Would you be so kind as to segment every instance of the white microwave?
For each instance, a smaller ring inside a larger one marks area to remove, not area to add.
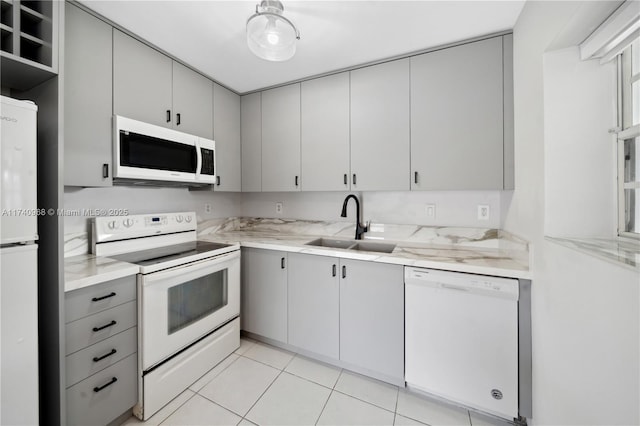
[[[113,120],[114,126],[114,142],[113,146],[114,158],[114,180],[118,183],[142,183],[150,181],[160,181],[170,183],[179,183],[197,185],[214,184],[216,180],[215,153],[215,141],[116,115]]]

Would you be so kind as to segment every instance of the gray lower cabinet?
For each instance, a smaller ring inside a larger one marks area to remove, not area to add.
[[[262,118],[262,192],[300,191],[300,83],[269,90],[262,92],[261,110]]]
[[[137,358],[136,276],[130,276],[65,293],[66,343],[66,417],[68,425],[106,425],[134,406],[138,401]]]
[[[112,30],[111,26],[68,2],[65,2],[65,38],[64,73],[65,77],[64,92],[64,162],[67,166],[64,170],[64,186],[100,187],[112,185],[112,141],[111,137],[112,109]]]
[[[260,192],[262,189],[262,127],[261,98],[262,94],[260,92],[241,96],[241,155],[242,171],[241,184],[242,192]]]
[[[219,191],[241,192],[241,148],[240,99],[238,95],[219,85],[214,83],[213,111],[214,139],[216,143],[216,169],[217,181],[214,190]]]
[[[307,81],[301,83],[301,157],[302,191],[344,191],[350,189],[350,118],[349,114],[350,102],[349,92],[350,80],[348,71],[337,74]]]
[[[503,96],[503,37],[496,37],[411,57],[411,190],[500,190],[504,188],[503,169],[503,125],[504,119]]]
[[[356,70],[350,72],[351,80],[350,94],[351,98],[350,117],[351,141],[351,189],[372,191],[393,190],[409,190],[410,148],[410,98],[409,59],[402,59]]]
[[[361,370],[365,373],[372,373],[378,377],[398,383],[403,382],[404,372],[404,285],[403,266],[353,260],[341,259],[340,302],[340,360]]]
[[[335,359],[339,359],[339,336],[340,328],[339,305],[339,258],[293,253],[289,253],[288,258],[288,343],[304,350]]]
[[[241,329],[277,341],[287,343],[287,253],[276,251],[247,248],[243,248],[241,259]]]

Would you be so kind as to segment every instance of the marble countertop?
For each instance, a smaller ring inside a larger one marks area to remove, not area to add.
[[[556,243],[599,258],[636,271],[640,271],[640,241],[627,241],[612,239],[588,238],[564,238],[547,236],[546,239]]]
[[[139,266],[105,257],[98,257],[88,254],[65,258],[64,264],[65,282],[65,292],[74,290],[108,281],[131,275],[137,274],[139,270]]]
[[[379,253],[305,245],[310,241],[322,237],[345,239],[353,239],[353,225],[342,222],[335,223],[270,219],[236,219],[235,223],[224,221],[203,222],[199,228],[198,239],[226,243],[239,243],[244,247],[249,247],[328,256],[429,268],[497,276],[530,279],[528,243],[497,230],[464,228],[439,228],[405,225],[391,225],[373,224],[370,232],[365,234],[366,240],[397,244],[392,253]]]

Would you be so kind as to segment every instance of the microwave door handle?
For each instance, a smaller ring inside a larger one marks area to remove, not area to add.
[[[199,141],[198,139],[195,143],[196,153],[197,160],[196,171],[195,170],[196,177],[200,177],[202,168],[202,154]]]

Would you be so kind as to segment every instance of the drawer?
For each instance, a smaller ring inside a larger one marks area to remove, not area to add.
[[[136,325],[137,324],[136,301],[131,301],[113,308],[67,324],[66,327],[66,354],[68,355],[115,335]]]
[[[111,308],[136,299],[136,275],[132,275],[92,286],[72,291],[65,294],[65,322],[68,323]]]
[[[125,358],[133,353],[137,352],[137,326],[127,330],[72,354],[66,357],[66,386],[69,387],[102,370],[112,365]]]
[[[83,426],[98,425],[106,425],[137,403],[137,354],[132,354],[121,361],[103,370],[67,389],[66,393],[67,425],[79,425]]]

